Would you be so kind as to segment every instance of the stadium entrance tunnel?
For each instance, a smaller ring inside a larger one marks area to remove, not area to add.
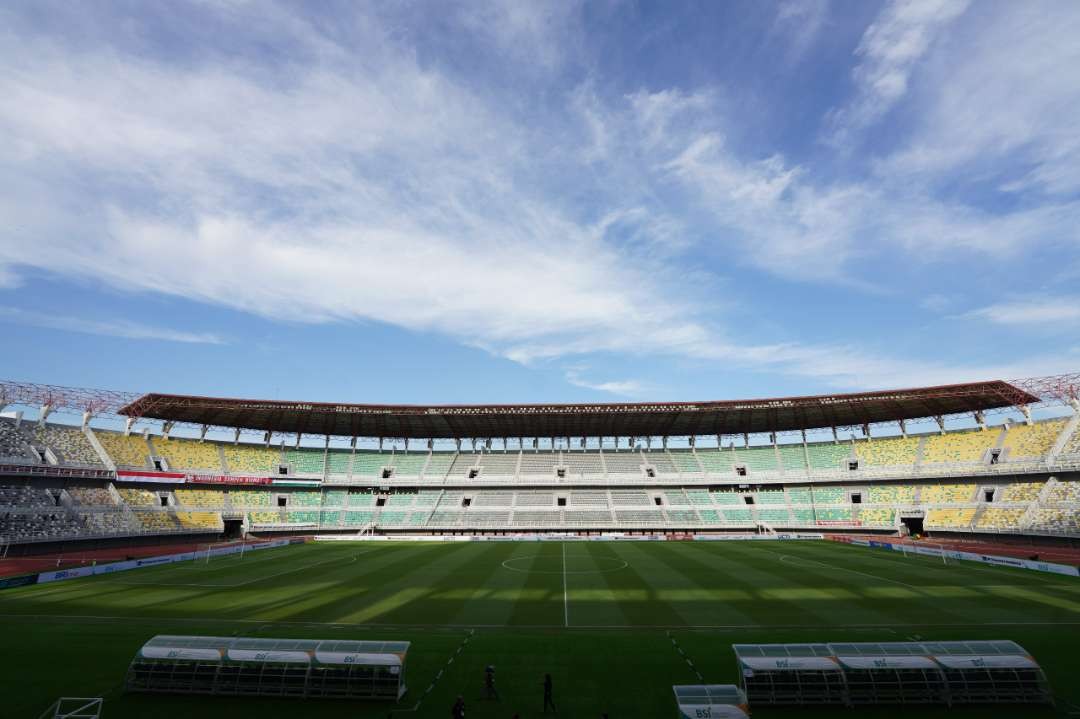
[[[901,522],[906,529],[909,536],[920,536],[924,534],[924,519],[921,517],[902,517]]]
[[[223,519],[224,529],[224,535],[226,539],[238,539],[243,537],[243,520],[239,519]]]

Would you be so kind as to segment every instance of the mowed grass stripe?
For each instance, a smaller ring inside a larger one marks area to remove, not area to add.
[[[972,572],[982,567],[955,567],[950,585],[929,584],[926,574],[919,575],[919,565],[894,568],[892,563],[880,564],[872,549],[856,552],[845,551],[845,545],[823,544],[819,546],[804,545],[792,553],[829,562],[832,566],[844,568],[848,572],[872,572],[884,576],[895,576],[918,588],[919,593],[934,598],[929,608],[936,616],[987,622],[1042,619],[1047,621],[1075,619],[1073,615],[1080,607],[1074,602],[1063,600],[1044,590],[1048,585],[1038,581],[1027,587],[1014,574],[1009,568],[995,576],[990,576],[985,572]],[[933,582],[941,579],[939,574],[933,573]],[[991,583],[996,577],[999,583]]]
[[[562,553],[561,545],[547,542],[524,542],[517,551],[512,565],[516,571],[502,567],[505,572],[523,577],[520,596],[513,604],[507,622],[511,625],[521,625],[562,627],[564,623],[563,580],[561,571]]]
[[[568,592],[570,603],[570,626],[637,625],[682,624],[683,620],[668,603],[659,600],[644,573],[647,568],[636,566],[625,556],[629,546],[614,542],[567,543],[568,556],[581,557],[572,562],[573,569],[587,573],[568,575]],[[626,567],[616,569],[625,561]]]
[[[444,567],[443,571],[449,571],[467,556],[467,548],[463,545],[415,544],[407,547],[405,551],[387,556],[374,555],[370,565],[358,571],[341,569],[329,572],[323,579],[332,585],[319,593],[321,601],[294,614],[292,620],[335,622],[371,623],[380,616],[425,594],[431,579],[432,567]],[[417,621],[435,624],[444,623],[445,619],[421,611],[419,620],[411,617],[405,621]]]
[[[732,587],[732,577],[714,570],[679,550],[678,546],[647,542],[645,543],[620,545],[619,549],[626,560],[641,568],[641,575],[650,583],[654,596],[670,605],[686,626],[703,625],[753,623],[755,618],[738,608],[739,604],[746,605],[751,596],[746,590]]]
[[[818,577],[821,582],[845,583],[859,597],[848,602],[884,614],[886,622],[913,623],[924,621],[945,623],[971,621],[970,614],[965,611],[954,612],[943,602],[930,597],[916,584],[889,575],[879,568],[874,573],[866,569],[847,566],[834,555],[831,546],[814,547],[807,543],[785,543],[775,548],[756,545],[755,551],[786,566],[791,565]]]
[[[686,550],[705,563],[720,567],[732,577],[733,585],[746,591],[750,596],[745,609],[761,625],[776,624],[805,625],[819,622],[826,626],[844,622],[867,624],[883,624],[895,621],[882,602],[866,597],[862,586],[848,577],[827,576],[797,564],[780,562],[778,557],[749,546],[755,542],[694,542],[686,544]]]
[[[485,558],[487,572],[468,586],[453,586],[449,589],[441,591],[438,598],[456,602],[448,607],[457,610],[451,621],[463,625],[505,625],[511,623],[519,603],[543,615],[549,614],[549,592],[542,589],[534,596],[530,596],[525,588],[529,576],[527,572],[506,569],[505,562],[516,568],[531,565],[537,548],[526,543],[498,542],[496,553]],[[484,567],[477,567],[477,573],[482,572]]]

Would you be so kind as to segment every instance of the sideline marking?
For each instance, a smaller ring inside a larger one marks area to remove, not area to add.
[[[163,587],[229,588],[242,587],[267,579],[301,571],[332,562],[342,562],[342,564],[350,564],[357,561],[360,556],[377,550],[373,548],[365,552],[359,552],[350,558],[344,557],[336,557],[271,574],[260,576],[243,582],[231,583],[191,583],[128,581],[105,579],[100,583],[128,585]]]
[[[391,711],[389,716],[392,717],[398,713],[412,713],[418,711],[422,703],[438,682],[443,676],[445,671],[454,661],[457,656],[461,654],[475,633],[475,629],[469,629],[468,633],[461,644],[457,648],[455,652],[451,655],[445,664],[437,673],[418,700],[411,708],[405,709],[395,709]]]
[[[697,677],[700,682],[704,683],[703,675],[698,670],[690,658],[679,645],[674,637],[671,633],[671,631],[667,631],[666,633],[676,651],[686,662]]]
[[[542,629],[560,628],[553,624],[425,624],[413,622],[407,623],[365,623],[318,621],[268,621],[264,619],[244,619],[201,617],[171,617],[115,615],[0,614],[0,620],[7,619],[23,620],[28,619],[95,621],[151,622],[160,624],[170,622],[185,623],[192,622],[209,624],[218,623],[253,624],[273,626],[361,627],[376,630],[388,628],[400,628],[418,630],[494,629],[503,630]],[[1008,627],[1041,626],[1080,626],[1080,622],[1011,621],[989,622],[973,621],[954,623],[853,623],[841,625],[805,624],[749,624],[703,625],[577,625],[572,629],[597,631],[610,630],[620,631],[649,630],[814,630],[819,631],[830,626],[846,629],[864,628],[886,630],[899,627],[921,628],[925,627],[952,628],[993,626]]]

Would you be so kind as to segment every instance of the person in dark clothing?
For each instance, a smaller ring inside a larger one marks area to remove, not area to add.
[[[484,686],[485,688],[485,697],[488,699],[492,699],[499,700],[500,698],[497,690],[495,686],[495,681],[494,677],[495,669],[493,665],[488,665],[485,670]]]
[[[465,713],[465,706],[463,698],[460,694],[456,700],[452,708],[452,719],[464,719]]]
[[[544,696],[544,703],[543,712],[547,713],[549,707],[555,713],[557,713],[557,709],[553,701],[552,688],[552,679],[550,674],[545,674],[543,686]]]

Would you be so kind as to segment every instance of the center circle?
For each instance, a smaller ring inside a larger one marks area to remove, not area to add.
[[[569,575],[607,573],[621,570],[628,567],[628,563],[624,560],[612,557],[597,557],[587,554],[569,554],[565,555],[543,555],[513,558],[506,560],[501,563],[504,568],[512,571],[531,574],[538,574]],[[593,569],[577,570],[567,568],[565,562],[569,559],[580,558],[587,557],[600,565]],[[537,569],[532,567],[513,566],[524,563],[540,563],[544,568]],[[550,564],[551,568],[547,568]]]

